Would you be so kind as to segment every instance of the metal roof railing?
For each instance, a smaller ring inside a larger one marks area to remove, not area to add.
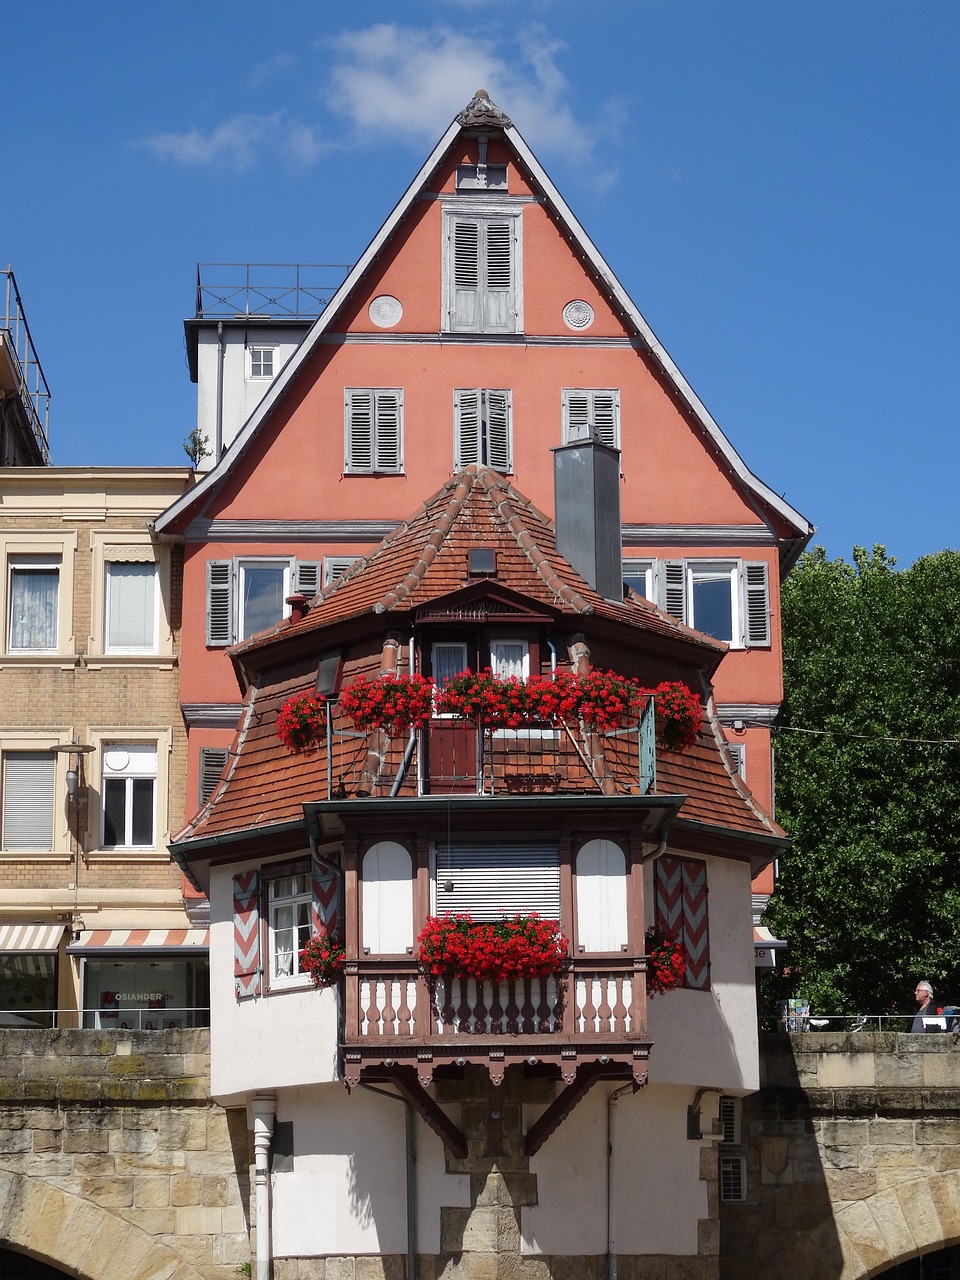
[[[228,263],[202,262],[197,264],[196,319],[221,318],[314,319],[321,314],[351,269],[351,264]]]
[[[8,348],[18,385],[17,389],[33,436],[44,464],[49,463],[48,431],[50,391],[32,340],[12,267],[0,270],[3,281],[3,310],[0,314],[0,335]]]

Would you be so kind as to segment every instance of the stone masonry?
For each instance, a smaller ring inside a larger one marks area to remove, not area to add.
[[[960,1036],[954,1034],[865,1033],[769,1035],[762,1042],[762,1091],[744,1100],[741,1148],[746,1164],[746,1201],[721,1204],[721,1280],[825,1280],[847,1280],[880,1274],[895,1264],[960,1240]]]
[[[75,1275],[93,1280],[226,1280],[251,1258],[246,1209],[249,1202],[249,1151],[245,1112],[224,1111],[209,1097],[209,1033],[205,1030],[171,1030],[160,1032],[112,1032],[3,1029],[0,1033],[0,1241]]]

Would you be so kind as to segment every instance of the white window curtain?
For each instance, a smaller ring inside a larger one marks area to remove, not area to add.
[[[57,647],[57,627],[59,580],[59,565],[45,557],[22,557],[10,567],[10,650],[55,651]]]

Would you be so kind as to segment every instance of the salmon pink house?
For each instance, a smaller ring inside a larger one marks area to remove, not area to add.
[[[202,309],[186,328],[210,470],[155,522],[158,536],[184,546],[181,704],[189,735],[188,798],[200,811],[174,843],[175,856],[211,899],[213,1085],[220,1100],[248,1107],[258,1140],[258,1265],[283,1280],[320,1259],[379,1258],[377,1266],[454,1268],[457,1275],[540,1275],[643,1257],[663,1278],[716,1275],[717,1196],[741,1189],[735,1099],[757,1086],[752,921],[760,907],[782,833],[773,821],[770,727],[781,698],[779,583],[813,532],[808,522],[749,470],[671,359],[509,119],[481,90],[457,117],[342,283],[312,305],[282,308],[248,289],[223,317]],[[678,947],[682,986],[647,999],[669,972]]]

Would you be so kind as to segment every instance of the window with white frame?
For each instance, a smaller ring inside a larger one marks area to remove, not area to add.
[[[738,560],[696,559],[656,561],[628,558],[623,561],[624,582],[677,619],[729,644],[734,649],[771,646],[768,563]]]
[[[296,590],[311,599],[319,590],[321,567],[320,561],[296,561],[289,557],[238,557],[232,560],[211,560],[207,562],[206,644],[211,647],[230,645],[272,626],[285,617],[287,597]]]
[[[157,744],[142,743],[104,743],[102,753],[101,799],[102,803],[102,847],[106,849],[123,848],[156,848]]]
[[[273,346],[256,345],[248,347],[248,376],[251,380],[264,379],[273,379],[276,370],[275,361],[277,348]]]
[[[346,388],[345,393],[345,470],[350,473],[400,473],[403,468],[402,429],[403,389]]]
[[[312,929],[312,878],[309,870],[276,877],[269,881],[267,888],[270,972],[272,982],[301,977],[299,954],[310,938]]]
[[[514,333],[522,330],[522,299],[519,284],[521,270],[520,211],[473,200],[444,210],[444,256],[445,302],[444,328],[449,331],[483,333]]]
[[[58,645],[59,600],[61,557],[44,554],[27,554],[12,557],[8,564],[8,649],[12,652],[28,652],[45,653],[56,652]]]
[[[512,432],[511,391],[502,389],[459,389],[454,392],[454,469],[459,470],[472,463],[482,463],[504,474],[512,472]]]
[[[105,567],[104,634],[105,651],[109,653],[156,653],[158,645],[159,584],[156,564],[144,561],[108,560]]]
[[[53,848],[56,759],[51,751],[10,750],[2,752],[2,846],[4,851],[47,851]]]
[[[618,389],[563,389],[562,394],[562,438],[564,444],[592,439],[612,448],[620,448],[620,398]]]
[[[501,639],[490,639],[490,660],[491,672],[498,677],[506,679],[513,677],[524,680],[529,676],[529,646],[527,642]]]

